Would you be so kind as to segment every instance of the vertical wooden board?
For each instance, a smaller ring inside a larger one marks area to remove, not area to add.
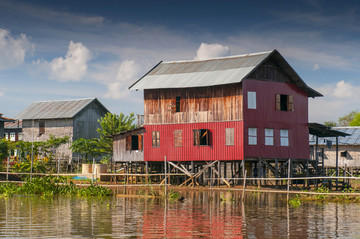
[[[138,135],[138,144],[139,150],[141,150],[142,152],[143,148],[143,135]]]

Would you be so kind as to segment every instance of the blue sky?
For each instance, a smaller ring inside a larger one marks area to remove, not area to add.
[[[143,113],[143,92],[127,91],[129,86],[161,60],[167,61],[174,60],[203,59],[210,57],[244,54],[278,49],[307,84],[322,93],[324,97],[309,100],[309,120],[320,122],[327,120],[334,120],[352,110],[359,110],[360,100],[360,4],[356,1],[179,1],[172,0],[162,1],[66,1],[34,1],[0,0],[0,112],[7,117],[14,117],[34,101],[69,99],[96,97],[113,113]]]

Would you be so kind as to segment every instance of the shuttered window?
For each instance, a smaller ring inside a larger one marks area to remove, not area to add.
[[[158,131],[152,131],[152,146],[155,147],[160,147],[160,132]]]
[[[196,146],[208,146],[209,144],[209,135],[210,131],[207,129],[197,129],[193,130],[194,139],[193,144]]]
[[[279,111],[294,111],[294,99],[293,95],[276,94],[276,110]]]
[[[180,130],[174,130],[174,146],[177,147],[181,147],[183,146],[182,139],[182,132],[184,131]]]
[[[257,145],[257,128],[248,128],[248,144],[251,145]]]
[[[180,101],[181,97],[179,96],[177,97],[176,98],[176,112],[180,112],[181,111],[180,106],[181,106]]]
[[[143,150],[143,136],[141,135],[127,135],[126,138],[126,149],[127,151],[134,150]]]
[[[234,128],[226,128],[225,131],[225,140],[226,146],[233,146],[234,144]]]

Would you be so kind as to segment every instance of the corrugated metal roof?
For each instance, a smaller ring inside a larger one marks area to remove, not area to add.
[[[351,134],[349,136],[341,137],[338,138],[339,145],[360,145],[360,127],[355,127],[349,126],[347,127],[334,127],[330,128],[332,129],[349,134]],[[332,141],[332,144],[335,145],[336,141],[335,137],[319,137],[318,140],[318,144],[321,145],[326,145],[326,141]],[[310,136],[309,141],[311,146],[316,144],[316,140],[315,136],[311,135]]]
[[[4,124],[4,128],[6,129],[21,128],[22,128],[22,122],[20,119],[19,123],[17,120],[13,122],[5,122]]]
[[[19,119],[46,119],[67,118],[72,118],[79,112],[92,102],[97,101],[107,112],[108,110],[95,98],[86,98],[88,99],[65,100],[45,101],[35,102],[33,103],[18,115],[14,118]]]
[[[235,56],[224,57],[198,61],[198,60],[187,61],[161,62],[131,86],[128,88],[133,90],[146,89],[186,88],[212,86],[237,83],[241,82],[244,79],[260,66],[263,62],[271,56],[277,61],[282,69],[288,74],[295,84],[307,92],[308,92],[310,97],[323,96],[309,87],[308,87],[286,61],[277,50],[273,50],[273,51],[258,53]]]

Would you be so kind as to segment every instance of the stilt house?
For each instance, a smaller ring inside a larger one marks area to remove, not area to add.
[[[308,97],[317,97],[322,95],[309,87],[304,82],[277,50],[267,52],[204,60],[165,62],[160,62],[144,76],[128,88],[134,90],[144,90],[144,122],[143,145],[145,161],[163,161],[166,155],[168,161],[209,161],[218,160],[222,161],[265,158],[266,159],[309,159],[308,112]]]

